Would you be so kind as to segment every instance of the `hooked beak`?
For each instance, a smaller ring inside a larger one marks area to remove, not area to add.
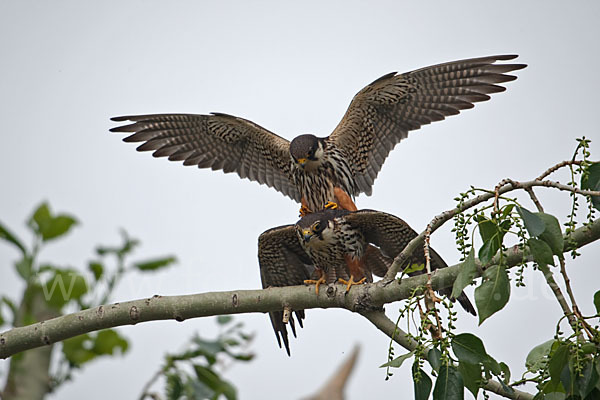
[[[300,166],[304,167],[307,161],[307,159],[305,158],[299,158],[298,160],[297,158],[297,162]]]
[[[308,243],[313,236],[313,234],[311,230],[309,229],[305,229],[307,230],[303,230],[302,233],[303,239],[305,243]]]

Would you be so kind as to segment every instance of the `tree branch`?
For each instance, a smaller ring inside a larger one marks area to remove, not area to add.
[[[387,317],[383,311],[373,311],[361,314],[380,330],[407,350],[412,351],[417,347],[417,343],[413,340],[407,337],[405,332],[399,328]],[[505,391],[500,383],[493,381],[489,381],[484,387],[484,389],[495,393],[507,398],[517,400],[531,400],[535,397],[528,393],[513,389],[515,393],[510,393]]]
[[[526,190],[535,187],[552,187],[562,191],[567,191],[587,196],[600,196],[600,191],[583,190],[566,185],[551,181],[534,180],[525,182],[521,182],[505,179],[499,185],[496,190],[485,193],[466,201],[459,207],[444,212],[434,217],[428,225],[426,230],[413,239],[395,259],[382,280],[387,284],[393,280],[398,273],[400,269],[417,248],[419,246],[424,244],[425,238],[429,236],[437,229],[457,214],[473,207],[483,202],[508,192],[518,189],[522,189]]]
[[[85,333],[118,326],[135,324],[148,321],[172,319],[179,321],[191,318],[219,315],[282,310],[286,305],[295,310],[317,308],[343,308],[357,312],[363,312],[380,309],[385,304],[409,298],[417,287],[422,289],[418,294],[422,293],[427,281],[426,274],[397,281],[367,284],[356,287],[346,294],[344,285],[330,285],[316,297],[313,286],[278,287],[259,290],[245,290],[222,292],[215,292],[177,296],[154,296],[149,298],[105,305],[62,316],[23,327],[14,328],[0,334],[0,358],[5,358],[22,351],[51,344]],[[600,219],[594,221],[588,226],[576,229],[565,242],[565,252],[571,250],[572,246],[581,247],[600,238]],[[432,287],[436,290],[451,287],[459,271],[459,264],[433,272],[431,281]],[[514,246],[507,251],[505,259],[509,266],[517,265],[523,258],[523,252]]]

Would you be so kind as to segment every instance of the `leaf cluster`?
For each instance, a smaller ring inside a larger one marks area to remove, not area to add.
[[[221,376],[230,362],[250,362],[255,356],[246,350],[252,339],[252,335],[244,332],[242,323],[235,323],[231,316],[219,316],[216,320],[222,330],[216,338],[209,340],[197,335],[192,339],[188,349],[180,353],[166,355],[164,364],[159,373],[153,379],[164,376],[166,380],[165,395],[168,400],[189,399],[218,399],[223,397],[229,400],[237,400],[237,392],[233,384]],[[142,394],[141,399],[155,396],[147,390]]]

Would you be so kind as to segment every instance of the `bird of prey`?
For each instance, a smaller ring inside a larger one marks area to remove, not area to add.
[[[167,157],[172,161],[183,161],[183,165],[191,165],[236,173],[240,176],[269,186],[302,204],[301,215],[338,205],[340,209],[356,210],[353,199],[361,193],[371,194],[374,181],[390,151],[413,130],[473,107],[474,103],[489,100],[491,94],[506,90],[499,84],[517,79],[508,72],[526,68],[524,64],[497,63],[515,59],[517,55],[498,55],[450,62],[432,66],[405,73],[389,73],[372,82],[355,95],[342,119],[329,137],[322,138],[311,134],[304,134],[289,141],[248,120],[221,113],[201,114],[159,114],[122,116],[111,119],[118,122],[131,121],[131,124],[115,127],[110,131],[132,133],[123,140],[129,142],[142,142],[137,151],[153,151],[154,157]]]
[[[351,211],[326,209],[303,217],[294,225],[286,225],[268,230],[260,235],[258,243],[258,255],[263,288],[300,285],[320,276],[327,284],[338,280],[354,284],[353,279],[371,281],[373,274],[380,276],[384,275],[394,259],[417,234],[408,224],[398,217],[382,212],[370,210]],[[270,319],[280,347],[282,340],[289,355],[289,344],[287,330],[283,320],[283,311],[270,312]],[[430,248],[431,266],[432,270],[448,267],[446,263],[434,250]],[[409,264],[425,264],[424,251],[419,247],[409,258]],[[475,309],[465,294],[461,293],[457,300],[467,312],[476,315]],[[305,315],[303,310],[295,310],[296,320],[301,326]],[[294,318],[290,317],[290,326],[294,335],[296,335]],[[451,287],[439,292],[450,297]],[[422,270],[411,273],[411,275],[422,274]]]

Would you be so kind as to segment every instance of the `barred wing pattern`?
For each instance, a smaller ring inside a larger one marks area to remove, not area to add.
[[[258,255],[261,278],[263,288],[302,285],[305,279],[309,279],[314,271],[314,266],[300,244],[294,225],[287,225],[270,229],[261,234],[258,241]],[[287,354],[290,355],[288,335],[286,326],[283,322],[283,311],[269,312],[270,319],[280,348],[283,341]],[[302,327],[302,321],[305,317],[304,310],[295,310],[297,323]],[[289,322],[293,335],[296,336],[294,316],[291,316]]]
[[[499,55],[451,62],[427,67],[403,74],[391,73],[383,76],[361,90],[353,99],[346,113],[329,138],[337,147],[341,148],[349,159],[349,164],[355,168],[355,180],[359,191],[353,195],[363,192],[371,196],[373,184],[386,158],[395,145],[408,136],[408,132],[435,121],[440,121],[449,116],[459,114],[461,110],[472,108],[474,103],[489,100],[491,94],[504,91],[506,88],[497,84],[515,80],[517,77],[505,73],[525,68],[525,64],[495,64],[496,62],[514,59],[517,55]]]
[[[200,168],[210,168],[214,170],[222,170],[226,173],[235,172],[240,176],[272,187],[299,203],[301,197],[298,190],[291,181],[289,147],[289,141],[248,120],[221,113],[214,113],[209,115],[189,114],[160,114],[114,117],[113,122],[132,121],[132,124],[111,128],[111,132],[128,132],[133,134],[125,138],[124,142],[145,142],[136,149],[140,151],[153,151],[153,157],[167,157],[171,161],[183,161],[183,165],[196,165]]]
[[[392,260],[406,247],[411,240],[418,236],[417,232],[412,229],[405,221],[393,215],[382,212],[370,210],[360,210],[346,215],[344,220],[363,233],[366,241],[374,245],[379,247],[384,256],[388,257]],[[432,270],[448,267],[446,263],[436,251],[430,248],[430,258]],[[422,248],[419,248],[413,252],[409,259],[410,264],[424,264],[426,260]],[[476,316],[476,311],[463,291],[457,299],[466,311]],[[439,291],[443,295],[450,297],[453,288],[446,288]],[[424,273],[424,271],[419,271],[409,275],[416,275]]]

